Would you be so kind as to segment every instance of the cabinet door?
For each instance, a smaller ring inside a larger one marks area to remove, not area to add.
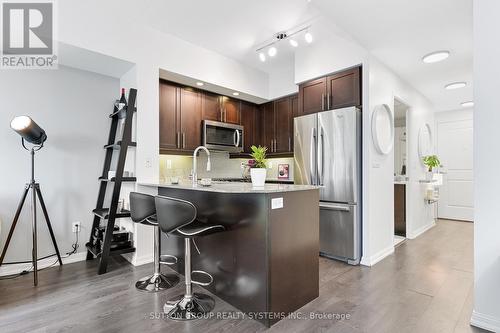
[[[334,109],[353,106],[361,106],[361,91],[360,68],[356,68],[350,69],[327,77],[328,99],[329,109]]]
[[[275,146],[275,152],[281,153],[282,152],[288,152],[292,151],[291,132],[291,120],[293,119],[292,106],[292,101],[290,97],[285,98],[281,99],[274,102],[275,117],[275,129],[276,127],[275,138],[276,141]]]
[[[223,113],[224,117],[223,121],[229,123],[236,124],[240,124],[240,101],[224,96],[223,99]]]
[[[180,91],[180,106],[181,128],[181,149],[186,150],[192,150],[201,145],[201,126],[202,122],[201,111],[201,95],[198,91],[182,88]]]
[[[218,95],[207,92],[202,92],[202,102],[201,100],[202,106],[202,120],[222,121],[221,103],[220,96]]]
[[[159,97],[160,101],[159,106],[159,134],[160,148],[165,149],[176,149],[180,148],[179,135],[180,130],[179,127],[180,123],[179,114],[177,103],[179,96],[179,88],[160,81],[159,88]]]
[[[302,115],[318,112],[326,110],[326,96],[327,90],[326,77],[321,78],[317,79],[301,84],[299,87],[299,113]]]
[[[267,152],[270,153],[274,152],[273,144],[274,140],[275,127],[275,123],[274,102],[269,102],[261,105],[261,145],[268,148]]]
[[[245,102],[241,102],[241,124],[244,128],[244,139],[243,137],[244,143],[244,152],[248,153],[251,152],[250,146],[254,145],[258,145],[257,139],[258,137],[257,109],[256,105],[249,103]]]
[[[299,99],[298,94],[291,96],[292,107],[292,111],[293,117],[295,117],[299,116]],[[291,121],[293,128],[293,118]]]

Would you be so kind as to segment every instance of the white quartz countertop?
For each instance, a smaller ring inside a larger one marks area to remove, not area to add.
[[[212,182],[212,186],[203,186],[198,184],[197,187],[193,187],[191,183],[168,184],[164,183],[154,183],[138,182],[138,185],[145,186],[168,188],[209,192],[230,193],[271,193],[288,192],[299,191],[316,190],[320,188],[319,186],[305,185],[279,184],[267,184],[263,187],[254,188],[251,183],[229,182]]]

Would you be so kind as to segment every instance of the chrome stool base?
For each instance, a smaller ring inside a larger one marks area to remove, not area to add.
[[[156,292],[168,289],[178,284],[180,280],[178,276],[170,274],[166,275],[162,274],[154,274],[151,276],[145,277],[136,282],[135,286],[139,290],[147,292]]]
[[[166,302],[164,306],[164,312],[167,316],[168,319],[183,321],[198,319],[202,318],[204,314],[211,312],[215,306],[215,300],[211,297],[207,295],[199,293],[194,293],[192,296],[180,295]]]

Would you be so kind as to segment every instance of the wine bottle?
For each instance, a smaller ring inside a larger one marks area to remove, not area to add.
[[[122,88],[121,91],[121,96],[118,105],[119,110],[121,110],[125,107],[127,106],[127,101],[125,95],[125,88]]]

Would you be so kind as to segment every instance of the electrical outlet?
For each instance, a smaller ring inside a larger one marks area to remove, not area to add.
[[[79,233],[81,230],[81,223],[79,222],[74,222],[72,225],[72,232],[75,233]]]
[[[169,159],[165,162],[167,162],[166,165],[167,169],[172,169],[172,160]]]
[[[148,158],[145,159],[145,167],[147,168],[151,168],[152,166],[152,159],[148,157]]]
[[[270,162],[269,160],[268,164],[268,168],[271,169],[273,168],[273,162]]]

